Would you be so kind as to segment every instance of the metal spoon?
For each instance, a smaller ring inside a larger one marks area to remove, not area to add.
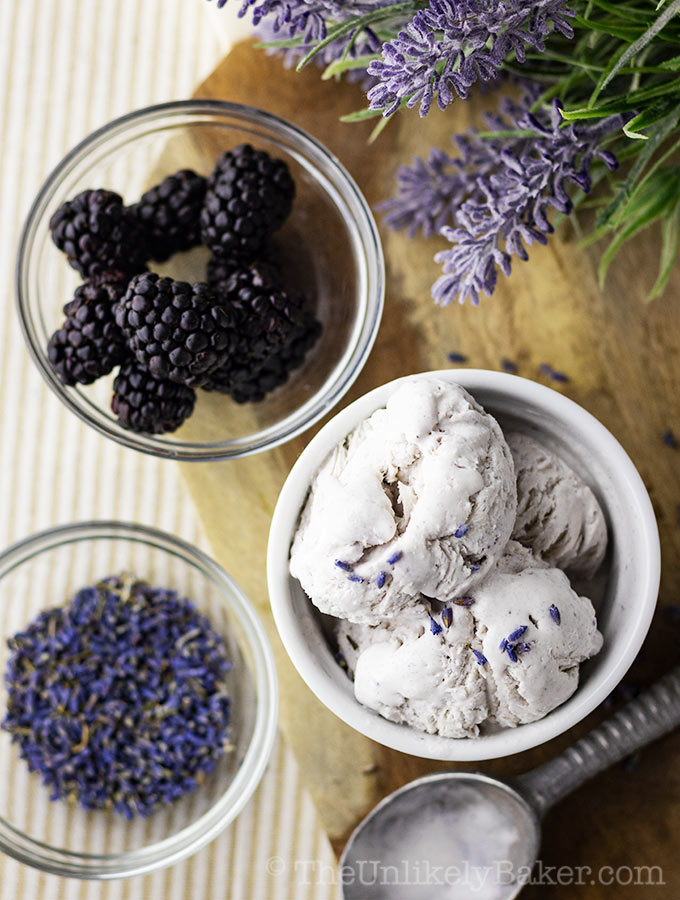
[[[480,774],[438,773],[415,780],[383,799],[352,833],[339,863],[343,900],[395,900],[411,898],[419,900],[452,900],[459,897],[474,897],[478,900],[513,900],[529,878],[540,847],[541,817],[560,799],[603,770],[680,725],[680,670],[679,666],[553,760],[507,783]]]

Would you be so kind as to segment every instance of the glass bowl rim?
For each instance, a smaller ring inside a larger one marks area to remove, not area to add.
[[[112,120],[92,132],[73,147],[53,169],[44,181],[31,205],[22,230],[18,248],[15,273],[16,306],[21,330],[32,358],[44,380],[70,411],[101,434],[128,448],[162,458],[184,461],[218,461],[240,458],[271,449],[296,437],[316,423],[341,400],[359,375],[376,339],[384,305],[385,273],[383,250],[375,219],[360,188],[338,158],[319,141],[301,128],[272,113],[248,105],[213,99],[171,101],[140,108]],[[88,404],[75,400],[72,392],[62,385],[49,365],[28,301],[30,264],[37,236],[37,227],[50,203],[57,195],[65,177],[95,149],[117,134],[123,134],[131,128],[166,116],[201,115],[236,120],[246,124],[264,126],[272,137],[280,136],[290,141],[290,146],[311,161],[317,170],[331,179],[337,192],[341,194],[351,218],[341,209],[344,225],[353,233],[361,248],[365,280],[365,290],[354,340],[346,348],[342,366],[320,387],[315,400],[307,402],[280,421],[263,429],[246,439],[239,438],[213,443],[190,442],[174,444],[161,436],[133,433],[88,411]]]
[[[175,557],[196,569],[220,591],[229,611],[241,626],[254,660],[251,675],[256,688],[257,707],[253,732],[242,762],[227,788],[199,818],[169,837],[140,848],[112,854],[83,854],[57,848],[29,837],[0,816],[0,851],[17,860],[47,873],[83,879],[103,880],[145,874],[174,864],[197,851],[214,839],[242,810],[260,782],[271,755],[278,728],[278,684],[272,648],[254,607],[240,588],[223,568],[203,552],[185,541],[151,526],[117,520],[92,520],[57,526],[39,531],[14,543],[0,553],[0,587],[6,576],[46,551],[56,550],[61,546],[95,540],[121,540],[146,545]]]

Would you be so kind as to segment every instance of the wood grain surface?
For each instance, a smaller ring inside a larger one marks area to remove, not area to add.
[[[569,374],[569,383],[556,386],[593,413],[617,436],[636,463],[650,492],[659,523],[664,553],[661,600],[649,638],[625,681],[643,687],[680,660],[680,625],[669,606],[680,598],[678,505],[680,501],[680,452],[665,445],[661,434],[674,427],[680,436],[680,273],[676,269],[665,297],[649,305],[643,300],[656,275],[656,234],[645,234],[615,262],[605,290],[598,289],[595,251],[584,252],[566,230],[544,248],[532,248],[530,263],[517,263],[512,278],[502,279],[493,298],[484,300],[480,308],[456,306],[441,310],[433,305],[429,288],[438,271],[431,257],[443,242],[414,240],[382,230],[388,271],[385,313],[375,349],[346,402],[397,376],[446,366],[449,351],[463,352],[471,366],[498,369],[504,356],[517,362],[520,375],[550,383],[538,370],[543,361]],[[217,558],[245,589],[262,614],[275,649],[282,693],[281,726],[295,754],[336,850],[340,850],[349,831],[382,796],[416,776],[442,768],[475,768],[499,776],[523,772],[556,754],[610,711],[602,707],[574,730],[535,750],[476,766],[437,764],[387,750],[353,732],[320,705],[292,668],[278,639],[268,607],[265,580],[265,551],[269,520],[286,473],[313,432],[281,448],[236,462],[182,466]],[[676,851],[680,819],[680,733],[647,748],[633,764],[617,766],[560,804],[546,819],[542,855],[545,866],[592,866],[595,883],[599,866],[662,866],[666,884],[657,886],[595,884],[528,887],[523,898],[677,898],[680,894],[680,860]],[[398,116],[373,146],[365,142],[373,124],[342,125],[338,116],[363,106],[358,87],[321,81],[314,66],[299,74],[282,68],[280,62],[245,43],[237,46],[195,94],[253,104],[294,121],[325,143],[349,169],[373,206],[391,194],[396,167],[435,144],[446,146],[451,134],[472,124],[481,105],[459,103],[445,115],[434,112],[424,121],[415,114]]]

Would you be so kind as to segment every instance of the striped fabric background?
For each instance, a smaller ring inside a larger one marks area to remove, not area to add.
[[[29,359],[14,313],[13,268],[20,228],[36,190],[63,153],[93,129],[137,106],[189,96],[194,85],[211,70],[238,32],[232,12],[198,0],[5,0],[0,6],[0,272],[4,298],[0,310],[0,547],[50,525],[88,518],[118,518],[152,524],[206,548],[199,522],[175,465],[123,449],[87,428],[51,394]],[[233,827],[192,859],[155,875],[108,883],[83,883],[44,875],[0,855],[0,900],[115,900],[324,900],[336,895],[331,884],[332,854],[289,750],[279,741],[260,789]],[[326,877],[312,876],[303,861],[316,860]],[[0,772],[0,809],[5,805],[8,787]]]

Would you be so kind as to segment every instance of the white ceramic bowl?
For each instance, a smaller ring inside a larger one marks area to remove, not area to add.
[[[410,377],[434,377],[462,384],[502,425],[534,435],[555,450],[591,485],[604,509],[609,527],[608,578],[597,610],[605,645],[599,655],[582,666],[580,686],[569,700],[539,721],[475,738],[453,739],[425,733],[387,720],[355,701],[352,685],[334,659],[322,629],[322,618],[288,570],[290,547],[310,482],[326,456],[358,423],[380,407],[405,379],[398,379],[367,393],[336,415],[310,442],[289,474],[282,490],[272,519],[267,560],[269,594],[279,634],[296,669],[320,700],[351,727],[385,746],[420,757],[454,761],[484,760],[513,754],[544,743],[575,725],[607,697],[627,671],[643,643],[655,608],[660,576],[660,550],[657,526],[648,494],[634,465],[617,440],[592,415],[566,397],[537,383],[507,374],[482,370],[445,370]]]

